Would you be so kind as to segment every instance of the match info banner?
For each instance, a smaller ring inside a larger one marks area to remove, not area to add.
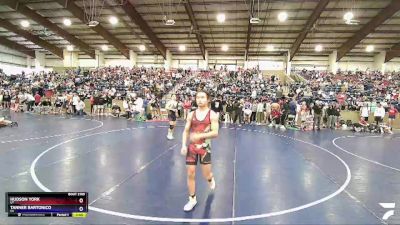
[[[5,209],[9,217],[86,217],[88,212],[88,192],[7,192],[5,197],[6,205]]]

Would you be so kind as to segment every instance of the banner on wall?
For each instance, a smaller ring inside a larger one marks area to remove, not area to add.
[[[197,70],[198,69],[198,65],[196,64],[181,64],[180,63],[179,68],[181,68],[185,70],[189,69],[193,70]]]
[[[277,61],[248,61],[247,63],[247,67],[249,68],[253,68],[259,66],[259,69],[262,70],[282,70],[284,69],[284,65],[283,62]]]
[[[236,70],[237,66],[238,65],[228,64],[218,64],[217,63],[216,68],[218,71],[221,67],[224,68],[225,68],[226,65],[227,69],[228,70],[234,70],[232,71]]]
[[[37,73],[42,71],[49,72],[54,70],[50,68],[31,68],[21,67],[13,65],[3,64],[0,63],[0,67],[6,75],[21,74],[23,71],[27,74],[34,72]]]

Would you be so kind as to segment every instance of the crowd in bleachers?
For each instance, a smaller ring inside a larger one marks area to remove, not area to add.
[[[349,126],[353,127],[359,123],[354,124],[348,121],[343,121],[341,117],[341,110],[360,111],[360,118],[367,119],[372,116],[376,122],[376,126],[380,125],[384,129],[391,126],[399,110],[400,74],[396,73],[382,75],[376,72],[358,72],[354,74],[348,73],[329,74],[303,70],[300,75],[304,77],[306,81],[297,83],[285,84],[275,76],[265,77],[258,69],[229,71],[221,67],[219,70],[208,71],[189,79],[185,83],[177,92],[180,108],[182,115],[186,115],[188,110],[195,107],[194,94],[198,88],[205,89],[214,97],[212,104],[214,111],[221,112],[221,121],[242,124],[267,124],[271,126],[278,125],[284,130],[289,124],[298,129],[308,130],[326,127],[333,129]],[[389,115],[389,124],[385,125],[382,121],[386,111]]]
[[[344,108],[351,110],[359,110],[366,103],[369,107],[375,108],[377,103],[381,103],[386,109],[391,105],[397,106],[399,104],[400,80],[400,73],[388,73],[384,74],[374,71],[361,71],[351,72],[351,71],[332,73],[316,71],[310,71],[304,70],[299,73],[306,81],[307,86],[309,86],[314,96],[323,100],[330,101],[335,100]]]
[[[180,70],[168,72],[161,68],[143,68],[106,67],[88,71],[70,70],[62,74],[53,72],[32,74],[21,74],[10,76],[0,73],[0,99],[3,108],[10,108],[17,112],[23,110],[44,113],[84,115],[82,114],[124,116],[129,119],[160,119],[165,103],[163,97],[175,87],[174,93],[177,97],[179,116],[184,120],[189,111],[196,108],[194,96],[198,89],[206,90],[212,97],[211,108],[220,114],[221,120],[227,123],[248,124],[278,126],[282,129],[289,128],[306,130],[326,128],[337,129],[344,125],[365,127],[369,125],[368,118],[373,117],[377,125],[381,124],[386,111],[389,115],[389,127],[399,111],[400,73],[381,74],[377,72],[339,72],[335,74],[304,70],[298,73],[306,81],[295,83],[285,83],[277,76],[265,76],[258,68],[230,71],[224,68],[195,72]],[[353,124],[342,120],[341,115],[342,110],[360,111],[360,122]],[[120,100],[121,104],[115,104],[116,100]]]
[[[189,71],[178,70],[180,71],[167,72],[163,69],[136,67],[132,68],[118,67],[106,67],[87,71],[75,70],[69,70],[62,74],[55,72],[44,72],[28,74],[23,73],[11,75],[0,73],[0,100],[2,108],[9,108],[16,112],[24,111],[50,114],[81,115],[85,114],[86,105],[85,100],[89,102],[90,108],[89,114],[96,115],[112,114],[120,117],[122,110],[120,105],[113,105],[113,99],[124,101],[124,111],[129,120],[131,115],[144,116],[144,112],[149,108],[153,107],[157,108],[163,96],[171,90],[182,77],[186,75]]]

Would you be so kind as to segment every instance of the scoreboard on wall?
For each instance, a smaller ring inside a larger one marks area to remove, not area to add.
[[[7,192],[5,198],[6,207],[5,208],[9,217],[86,217],[88,212],[88,192]]]

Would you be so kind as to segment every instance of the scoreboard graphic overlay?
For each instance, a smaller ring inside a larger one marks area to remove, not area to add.
[[[88,192],[7,192],[5,198],[6,207],[5,208],[9,217],[86,217],[88,212]]]

